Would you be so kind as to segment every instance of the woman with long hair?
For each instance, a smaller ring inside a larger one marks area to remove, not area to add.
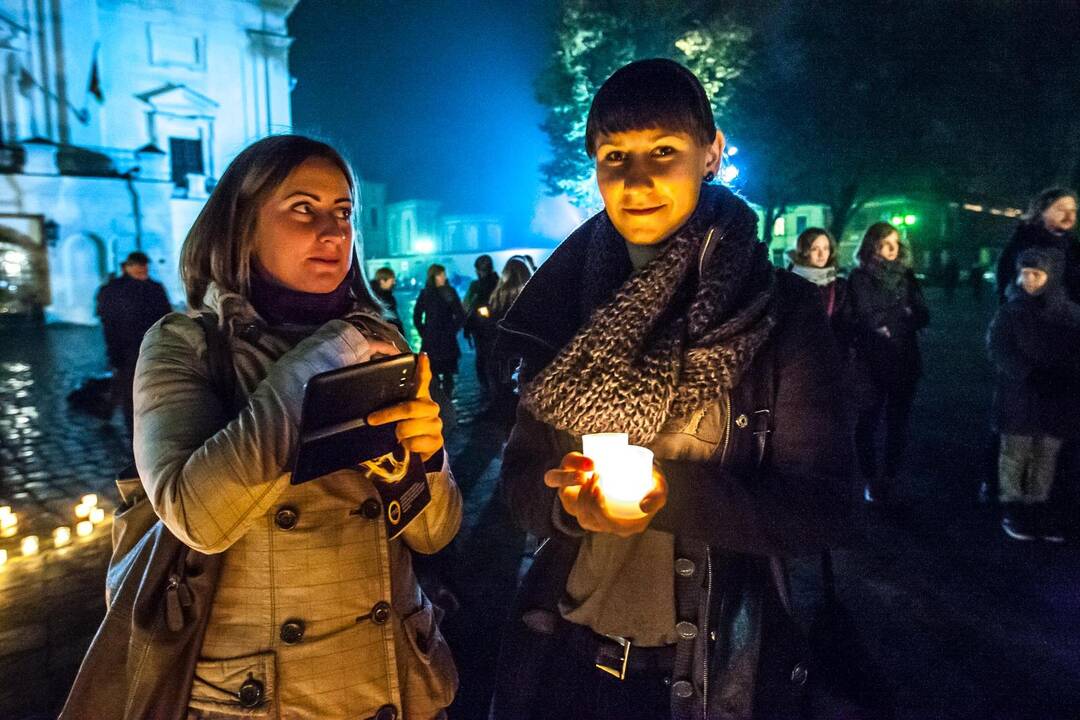
[[[135,382],[135,458],[148,497],[167,528],[192,549],[225,556],[191,688],[188,717],[437,717],[452,700],[457,684],[453,661],[412,570],[411,552],[434,553],[451,541],[461,521],[461,497],[446,463],[439,410],[426,391],[431,375],[427,358],[420,358],[421,390],[415,400],[371,414],[369,424],[395,422],[398,442],[423,461],[432,498],[427,509],[394,540],[388,540],[379,493],[359,469],[340,470],[301,485],[290,484],[290,466],[296,454],[305,384],[315,374],[409,350],[404,340],[384,316],[364,277],[355,235],[356,182],[346,161],[330,145],[297,135],[265,138],[244,149],[228,167],[186,238],[181,255],[181,273],[192,312],[211,313],[227,337],[236,376],[238,409],[228,408],[211,383],[206,335],[192,316],[171,313],[151,329],[143,342]]]
[[[533,273],[523,257],[514,255],[507,261],[491,294],[486,308],[482,309],[483,323],[479,325],[479,332],[485,340],[483,344],[490,354],[485,361],[485,380],[490,398],[489,410],[494,411],[512,411],[516,398],[514,378],[519,359],[512,353],[504,352],[496,341],[498,323],[503,319]],[[481,346],[478,342],[478,353]]]
[[[791,263],[790,269],[793,273],[812,283],[818,288],[823,307],[835,326],[840,315],[839,311],[845,303],[847,291],[847,280],[838,274],[837,246],[831,233],[824,228],[812,227],[803,231],[796,240],[796,247],[787,254]]]
[[[431,358],[433,376],[446,399],[452,398],[455,377],[461,352],[456,336],[464,322],[465,314],[461,301],[454,287],[449,284],[445,267],[439,264],[433,264],[428,267],[426,283],[416,301],[413,311],[414,325],[421,338],[421,350]]]
[[[884,503],[895,486],[895,480],[907,443],[909,418],[922,368],[917,332],[929,323],[930,318],[920,285],[908,263],[908,252],[896,228],[885,221],[870,226],[865,233],[857,253],[858,265],[850,274],[845,324],[850,329],[858,366],[862,374],[865,397],[860,398],[855,438],[860,469],[865,482],[864,497],[870,503]],[[884,422],[884,463],[878,464],[877,436],[883,418]]]

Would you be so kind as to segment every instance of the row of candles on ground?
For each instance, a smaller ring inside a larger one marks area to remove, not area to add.
[[[96,525],[103,523],[106,517],[105,510],[97,505],[98,499],[96,494],[83,495],[80,502],[75,508],[75,515],[78,520],[75,526],[75,534],[79,537],[86,537],[92,534]],[[0,537],[13,537],[18,531],[18,517],[9,506],[0,506]],[[20,549],[23,556],[36,555],[40,550],[40,538],[36,535],[28,535],[20,539]],[[72,543],[72,528],[65,526],[54,528],[52,535],[54,547],[60,548]],[[0,548],[0,565],[5,564],[8,558],[8,551]]]

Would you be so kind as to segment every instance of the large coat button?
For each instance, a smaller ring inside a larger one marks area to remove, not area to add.
[[[389,621],[391,614],[391,607],[389,603],[385,601],[380,601],[373,606],[371,613],[371,620],[376,624],[382,625]]]
[[[380,517],[382,513],[382,508],[380,502],[372,497],[363,502],[360,509],[363,517],[370,520],[374,520]]]
[[[672,692],[677,698],[684,699],[689,698],[693,696],[693,686],[689,681],[683,680],[672,683]]]
[[[801,687],[807,682],[808,676],[808,669],[803,663],[799,663],[794,666],[791,676],[791,680],[794,685]]]
[[[275,514],[275,524],[282,530],[291,530],[297,525],[299,513],[294,507],[286,506],[279,509]]]
[[[245,708],[254,708],[261,704],[263,698],[264,688],[263,683],[250,677],[241,684],[238,694],[239,704]]]
[[[677,624],[675,629],[680,639],[687,640],[694,639],[697,635],[698,631],[696,625],[687,621],[682,621]]]
[[[302,639],[305,631],[305,625],[303,621],[298,619],[291,619],[284,622],[280,629],[280,639],[287,645],[291,645],[299,643]]]
[[[379,708],[374,717],[373,720],[397,720],[398,716],[398,711],[396,707],[390,703]]]
[[[685,558],[678,558],[675,562],[674,568],[677,575],[681,577],[692,577],[695,571],[695,565],[692,560]]]

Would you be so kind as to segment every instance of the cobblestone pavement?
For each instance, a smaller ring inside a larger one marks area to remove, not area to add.
[[[951,307],[931,292],[934,321],[923,342],[927,372],[915,406],[909,463],[898,487],[899,509],[885,516],[858,510],[852,541],[835,555],[839,590],[871,655],[879,660],[896,694],[901,719],[1077,720],[1080,711],[1080,542],[1059,547],[1005,540],[992,508],[975,502],[985,452],[990,380],[981,342],[990,309],[960,296]],[[3,329],[0,355],[0,505],[12,505],[20,517],[19,535],[36,531],[46,547],[53,525],[73,522],[72,509],[82,493],[97,491],[106,507],[114,498],[110,477],[126,453],[120,420],[104,423],[68,411],[65,392],[103,365],[99,332],[92,328],[51,327],[44,329]],[[484,415],[470,356],[465,356],[455,397],[456,425],[446,438],[455,474],[465,496],[466,516],[461,533],[447,550],[418,564],[430,582],[443,584],[457,594],[462,609],[448,616],[443,626],[461,671],[461,689],[450,713],[455,720],[484,718],[500,631],[523,552],[524,538],[511,526],[495,491],[506,426]],[[0,540],[13,557],[0,571],[0,718],[52,717],[62,700],[82,654],[103,612],[102,577],[110,543],[101,527],[92,537],[61,550],[21,559],[13,538]],[[796,565],[796,591],[804,597],[815,593],[812,561]]]

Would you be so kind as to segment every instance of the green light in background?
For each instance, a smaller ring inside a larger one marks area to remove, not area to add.
[[[909,214],[904,217],[904,224],[909,226],[916,224],[917,220],[917,216],[913,214]]]
[[[904,224],[904,217],[898,215],[891,218],[891,225],[898,226]]]

